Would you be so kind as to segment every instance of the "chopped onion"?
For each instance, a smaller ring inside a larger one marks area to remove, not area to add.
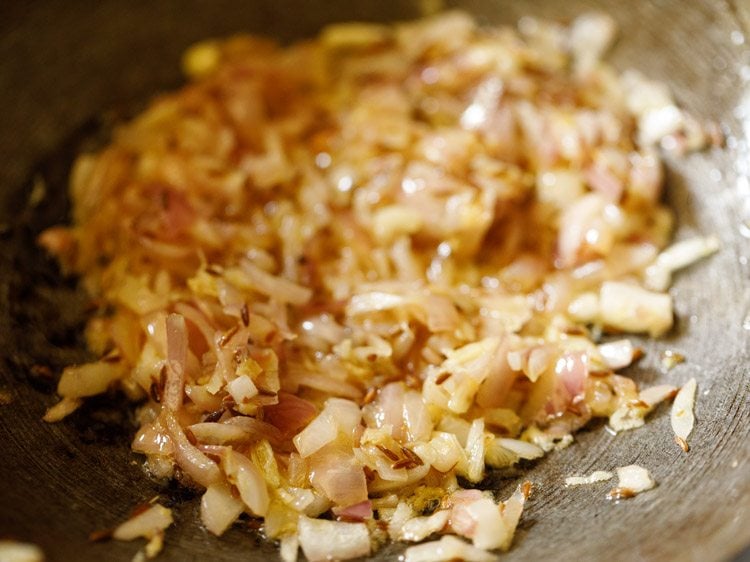
[[[497,362],[497,356],[501,348],[499,338],[493,338],[484,339],[447,352],[448,357],[425,383],[424,395],[428,403],[433,403],[444,407],[453,412],[461,414],[467,411],[481,385],[493,371]],[[444,372],[450,375],[442,384],[438,385],[437,380]]]
[[[720,246],[719,239],[714,235],[706,237],[694,237],[675,243],[660,253],[654,263],[645,269],[645,284],[650,290],[663,291],[667,289],[671,281],[671,275],[676,271],[692,264],[718,251]]]
[[[370,538],[367,526],[363,523],[348,523],[309,518],[303,515],[298,518],[299,543],[305,555],[310,562],[315,562],[334,559],[343,560],[370,555]]]
[[[646,332],[655,337],[662,335],[672,327],[673,322],[672,299],[668,294],[651,292],[637,286],[622,282],[607,281],[603,284],[600,291],[600,305],[601,317],[604,324],[617,329],[635,333]]]
[[[638,395],[637,400],[630,400],[624,403],[611,414],[609,420],[609,424],[612,429],[617,432],[633,429],[644,425],[644,418],[661,402],[674,396],[675,392],[675,388],[670,385],[659,385],[642,390]]]
[[[413,542],[418,542],[437,532],[441,531],[448,523],[450,516],[450,510],[440,510],[429,516],[421,517],[415,517],[406,521],[401,528],[398,540]]]
[[[229,382],[226,386],[227,390],[237,404],[245,404],[258,394],[258,390],[252,379],[248,376],[242,375]]]
[[[197,483],[206,487],[220,479],[221,475],[218,465],[190,443],[178,421],[170,411],[164,411],[164,423],[174,446],[174,455],[178,465]]]
[[[58,394],[64,398],[74,399],[98,395],[106,391],[109,386],[125,374],[125,366],[120,362],[98,361],[77,366],[73,366],[65,368],[58,384]]]
[[[334,503],[340,506],[349,506],[367,501],[368,495],[368,486],[362,465],[350,454],[323,450],[311,458],[310,468],[312,484],[323,494]]]
[[[240,268],[230,268],[225,271],[224,276],[231,283],[242,290],[252,290],[271,297],[281,302],[299,305],[304,305],[309,301],[313,292],[309,289],[282,277],[275,276],[265,271],[248,260],[243,260]]]
[[[197,440],[201,443],[212,445],[224,445],[232,443],[246,442],[254,438],[252,435],[245,431],[245,429],[235,424],[204,422],[189,426],[190,430]]]
[[[414,391],[408,391],[404,394],[403,401],[403,414],[404,424],[406,431],[406,441],[411,442],[427,441],[432,433],[433,425],[432,418],[421,394]]]
[[[689,447],[687,441],[693,429],[695,419],[694,412],[695,397],[697,388],[697,384],[695,378],[691,378],[688,382],[683,385],[677,393],[672,406],[670,419],[672,428],[675,434],[678,444],[687,452]]]
[[[465,466],[467,462],[466,454],[459,441],[455,435],[447,432],[435,431],[432,437],[428,443],[417,443],[414,447],[415,453],[427,463],[440,472],[447,472],[456,467]]]
[[[404,562],[448,562],[454,560],[462,560],[466,562],[494,562],[500,559],[498,557],[488,552],[475,547],[453,536],[444,536],[439,540],[425,543],[407,548],[404,553]]]
[[[236,487],[243,502],[252,513],[259,516],[263,516],[267,513],[270,500],[265,479],[256,465],[244,455],[236,452],[230,448],[225,450],[222,456],[222,467],[230,483]]]
[[[613,473],[606,471],[595,471],[588,476],[570,476],[565,479],[565,486],[586,485],[608,480],[614,477]]]
[[[623,499],[642,492],[652,489],[656,484],[646,468],[636,465],[631,465],[623,467],[618,467],[616,470],[618,478],[618,487],[609,492],[610,499]]]
[[[163,397],[163,405],[175,412],[182,406],[184,390],[188,340],[185,318],[178,314],[173,313],[168,316],[166,320],[167,349],[166,378]]]
[[[280,538],[280,543],[279,554],[283,562],[297,562],[299,547],[299,540],[297,534],[293,534],[285,535]]]
[[[520,458],[530,460],[542,457],[544,455],[544,451],[538,446],[528,442],[515,439],[499,438],[497,441],[499,445],[513,452]]]
[[[43,418],[44,421],[52,423],[63,419],[81,406],[83,400],[64,397],[56,404],[48,408]]]
[[[480,418],[472,422],[466,441],[466,447],[467,463],[464,476],[471,482],[479,482],[484,476],[485,454],[484,420]]]
[[[318,451],[337,437],[338,433],[338,429],[333,419],[329,416],[327,412],[322,412],[308,424],[306,428],[299,433],[294,438],[294,444],[302,458],[306,458]]]
[[[474,546],[481,549],[492,549],[499,548],[505,541],[507,532],[499,506],[494,503],[491,499],[484,498],[470,504],[466,508],[466,512],[475,520],[475,525],[471,536]]]
[[[347,308],[347,314],[354,316],[375,311],[389,310],[403,305],[406,301],[405,297],[398,295],[384,292],[374,291],[375,292],[366,293],[353,296]]]
[[[613,370],[617,370],[626,367],[632,363],[636,354],[636,349],[629,339],[624,339],[598,345],[598,350],[604,360],[606,367]]]
[[[162,532],[173,523],[173,519],[171,510],[159,504],[155,504],[146,510],[133,517],[116,527],[112,534],[113,538],[118,540],[129,541],[141,537],[150,539],[157,534]]]
[[[207,530],[218,536],[222,535],[244,510],[244,504],[232,494],[231,490],[225,482],[218,481],[209,485],[202,497],[201,502],[201,519]]]
[[[147,470],[205,488],[200,511],[209,533],[222,534],[242,513],[262,517],[265,537],[281,540],[283,560],[296,560],[300,545],[310,561],[368,555],[388,535],[395,540],[423,540],[435,533],[455,533],[474,542],[473,546],[451,537],[407,550],[411,560],[493,559],[484,549],[509,549],[531,487],[526,482],[501,504],[488,492],[461,489],[484,478],[487,466],[503,469],[566,446],[590,419],[607,417],[616,431],[638,427],[653,408],[677,392],[666,384],[639,390],[635,380],[613,372],[634,362],[639,352],[628,339],[599,344],[600,332],[665,334],[673,324],[673,299],[665,292],[673,272],[716,250],[716,237],[692,238],[667,248],[674,215],[659,199],[665,175],[659,149],[700,147],[712,133],[679,107],[668,88],[632,72],[619,75],[601,59],[615,36],[614,20],[604,14],[584,13],[569,25],[524,17],[516,32],[484,30],[465,13],[449,12],[426,20],[390,26],[337,23],[314,41],[286,48],[247,35],[199,44],[184,55],[191,86],[154,102],[141,116],[120,126],[109,147],[78,159],[71,176],[75,224],[46,231],[38,240],[89,288],[100,312],[89,320],[85,337],[98,362],[66,368],[58,384],[61,400],[44,419],[61,420],[89,397],[114,388],[142,402],[133,449],[146,455]],[[677,440],[685,449],[693,423],[694,380],[682,389],[671,414]],[[138,559],[160,551],[164,533],[157,531]],[[628,497],[636,492],[621,486],[612,497]],[[576,483],[603,479],[600,470]]]
[[[610,47],[616,34],[616,23],[610,16],[600,13],[585,13],[575,19],[571,27],[569,41],[571,51],[576,60],[576,65],[579,72],[591,70],[592,66],[603,56]]]
[[[509,549],[523,510],[525,502],[528,497],[531,490],[531,483],[526,481],[519,485],[510,498],[503,503],[503,521],[506,531],[503,542],[498,546],[501,550],[505,551]]]
[[[8,540],[0,540],[0,560],[3,562],[43,562],[45,558],[44,554],[41,548],[33,544],[28,543],[24,543]]]
[[[248,434],[247,439],[253,441],[259,441],[264,439],[277,446],[283,441],[283,437],[280,431],[274,426],[270,424],[252,417],[246,416],[234,416],[223,422],[224,424],[239,427]]]
[[[308,426],[294,437],[293,442],[298,451],[303,458],[308,457],[335,439],[340,432],[351,435],[355,428],[359,425],[361,414],[360,409],[355,403],[348,400],[336,398],[329,398],[326,402],[324,409]]]
[[[402,540],[403,528],[407,521],[411,520],[415,517],[415,513],[412,507],[405,501],[399,501],[395,508],[391,512],[388,521],[388,528],[387,528],[389,536],[392,540]]]

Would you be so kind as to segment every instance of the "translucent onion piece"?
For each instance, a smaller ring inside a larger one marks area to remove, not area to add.
[[[118,540],[128,541],[141,537],[150,538],[164,530],[172,524],[173,519],[171,510],[159,504],[156,504],[141,513],[129,519],[114,529],[112,536]]]
[[[300,516],[298,524],[300,546],[310,562],[316,562],[334,559],[343,560],[370,555],[370,536],[366,525],[362,523],[350,523],[312,519],[305,516]]]
[[[695,378],[691,378],[688,382],[683,385],[677,393],[672,406],[670,419],[672,428],[675,434],[677,442],[686,452],[689,447],[687,440],[691,433],[695,422],[694,408],[697,385]]]

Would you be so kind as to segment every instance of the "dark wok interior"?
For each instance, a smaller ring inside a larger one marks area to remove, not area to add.
[[[315,33],[325,22],[350,19],[391,20],[418,16],[419,2],[378,1],[301,3],[286,0],[153,2],[104,0],[93,3],[53,1],[5,2],[0,7],[0,152],[0,397],[0,506],[0,537],[38,543],[51,560],[130,560],[140,545],[116,542],[90,543],[88,533],[116,525],[138,504],[158,494],[175,510],[176,525],[168,530],[162,560],[273,560],[277,550],[256,532],[236,524],[221,540],[210,535],[199,525],[197,494],[149,481],[141,469],[141,459],[128,450],[133,428],[130,409],[115,395],[94,400],[61,424],[47,425],[39,419],[54,400],[55,379],[64,365],[86,358],[81,333],[88,300],[33,243],[39,230],[67,219],[66,180],[72,156],[105,140],[108,128],[158,92],[180,85],[179,54],[194,40],[241,31],[260,32],[287,41]],[[679,385],[694,375],[698,381],[697,426],[687,455],[672,442],[668,408],[659,408],[645,428],[613,437],[599,425],[579,434],[575,444],[536,463],[526,473],[536,489],[507,560],[676,560],[750,560],[750,513],[750,327],[749,250],[741,226],[750,216],[750,85],[750,47],[741,39],[750,29],[750,3],[740,0],[693,2],[662,0],[635,2],[471,0],[445,4],[460,5],[489,22],[512,23],[525,14],[565,18],[593,6],[609,11],[622,26],[613,60],[619,68],[634,67],[671,85],[680,103],[702,117],[719,121],[728,136],[726,147],[669,162],[669,200],[678,212],[678,235],[715,232],[722,240],[722,252],[677,277],[674,289],[679,325],[666,339],[644,343],[648,356],[629,372],[640,382],[663,381]],[[618,505],[606,500],[600,487],[563,488],[564,476],[635,463],[648,467],[658,483],[658,489]],[[669,348],[684,352],[688,361],[665,374],[658,369],[659,352]],[[513,474],[492,477],[487,484],[509,490],[514,484]],[[401,548],[393,545],[381,551],[375,559],[395,560]]]

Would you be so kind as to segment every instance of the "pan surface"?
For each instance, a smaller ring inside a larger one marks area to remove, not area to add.
[[[88,542],[88,533],[120,523],[134,506],[158,494],[175,509],[176,524],[167,533],[161,560],[277,560],[276,549],[254,531],[234,526],[221,540],[210,535],[199,525],[197,495],[148,480],[128,446],[134,429],[130,410],[118,396],[96,399],[61,424],[47,425],[40,418],[54,400],[54,378],[65,365],[86,358],[81,332],[87,299],[33,243],[42,228],[67,220],[66,180],[73,155],[104,140],[108,126],[159,92],[179,85],[179,54],[195,40],[242,31],[265,33],[285,41],[314,34],[325,22],[356,19],[386,21],[419,16],[419,2],[338,1],[296,3],[290,0],[147,2],[50,2],[5,2],[0,9],[0,231],[0,537],[39,543],[50,560],[130,560],[140,544]],[[464,8],[489,23],[515,23],[523,14],[565,19],[592,7],[608,12],[620,23],[621,36],[611,59],[619,69],[633,67],[670,84],[680,104],[702,118],[719,121],[727,135],[726,147],[668,162],[668,198],[678,215],[678,236],[715,233],[722,239],[722,252],[677,277],[674,287],[678,327],[665,339],[644,343],[648,356],[629,373],[640,382],[683,383],[691,377],[698,379],[697,424],[688,455],[673,444],[667,407],[658,409],[644,428],[613,437],[598,425],[577,435],[575,444],[534,464],[526,473],[536,489],[506,560],[730,560],[750,544],[750,264],[750,35],[750,2],[660,0],[632,2],[469,0],[446,4]],[[608,502],[599,487],[563,488],[564,476],[635,463],[648,467],[659,484],[656,490],[619,504]],[[667,348],[685,353],[687,362],[665,373],[658,370],[659,353]],[[394,561],[401,549],[391,545],[374,558]],[[497,487],[510,490],[515,480],[496,478]]]

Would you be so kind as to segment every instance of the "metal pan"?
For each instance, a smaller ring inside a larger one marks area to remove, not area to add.
[[[297,3],[289,0],[124,2],[109,0],[91,3],[50,0],[23,3],[5,2],[0,9],[0,297],[0,390],[11,402],[0,405],[0,536],[38,543],[51,560],[131,560],[136,544],[88,542],[89,532],[117,524],[137,504],[159,493],[176,508],[177,525],[168,531],[162,560],[276,560],[275,548],[254,531],[236,526],[220,540],[211,536],[198,524],[197,503],[190,492],[150,482],[128,445],[133,429],[130,411],[116,396],[95,400],[62,424],[46,425],[39,419],[53,399],[54,376],[64,365],[86,357],[81,335],[86,299],[33,244],[40,229],[66,219],[66,177],[73,154],[105,137],[108,123],[159,91],[179,85],[179,53],[194,40],[241,31],[262,32],[286,41],[312,34],[326,22],[351,19],[390,20],[419,16],[418,2],[340,1]],[[680,103],[702,117],[718,120],[728,133],[727,147],[669,162],[669,199],[679,215],[679,236],[694,232],[719,234],[722,252],[678,277],[674,287],[679,325],[667,339],[647,344],[648,358],[630,373],[639,381],[680,383],[695,375],[699,382],[698,423],[688,455],[672,444],[667,409],[659,409],[645,428],[613,437],[598,426],[580,434],[573,446],[549,456],[527,471],[537,488],[507,560],[728,560],[750,544],[750,411],[748,241],[750,210],[750,53],[744,34],[750,24],[750,4],[743,0],[690,2],[667,0],[628,2],[469,0],[455,3],[489,22],[512,23],[525,14],[566,18],[591,6],[604,9],[616,17],[623,31],[613,57],[618,68],[634,67],[673,86]],[[615,506],[590,489],[563,489],[562,476],[635,463],[649,467],[659,484],[656,490]],[[689,360],[666,374],[657,369],[659,351],[669,348],[683,352]],[[374,558],[394,561],[400,548],[392,545]],[[512,483],[497,478],[498,487]]]

